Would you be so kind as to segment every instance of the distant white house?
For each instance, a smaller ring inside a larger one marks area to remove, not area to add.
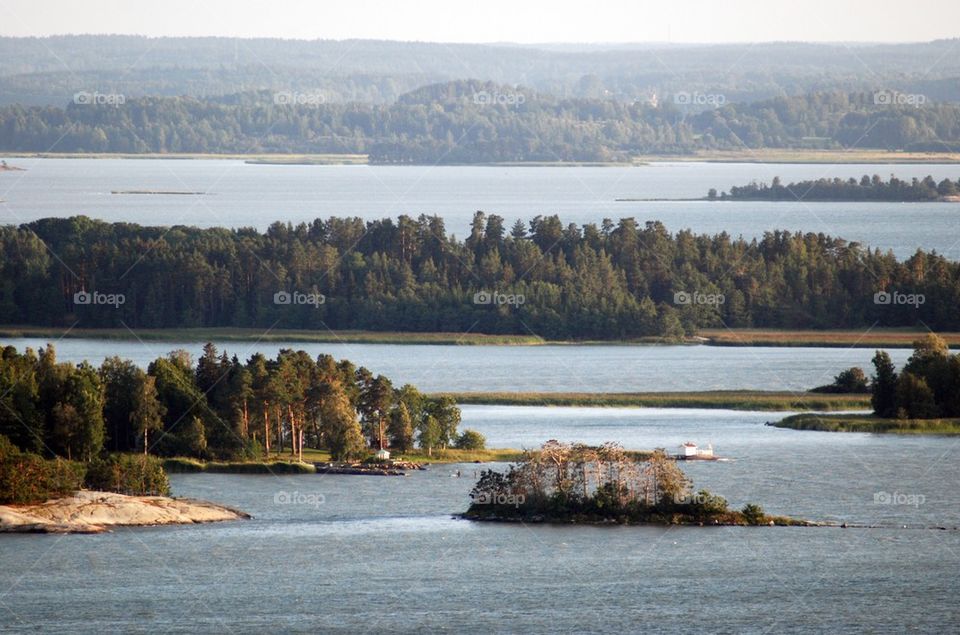
[[[684,458],[712,458],[715,454],[711,443],[705,448],[699,448],[695,443],[689,442],[684,442],[680,448],[680,456]]]
[[[389,451],[385,449],[380,449],[374,456],[379,460],[389,460],[391,455]]]

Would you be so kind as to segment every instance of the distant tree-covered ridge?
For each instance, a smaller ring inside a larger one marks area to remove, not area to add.
[[[296,226],[275,222],[264,234],[252,229],[153,227],[96,221],[85,217],[40,220],[22,226],[0,226],[0,324],[15,325],[147,328],[236,327],[512,334],[534,334],[550,339],[626,339],[653,335],[679,339],[702,327],[853,328],[924,325],[941,330],[960,330],[960,264],[922,250],[905,260],[822,234],[770,232],[755,240],[680,231],[672,235],[659,221],[641,225],[631,218],[586,225],[563,224],[557,216],[538,217],[507,229],[502,217],[477,212],[465,240],[447,235],[442,218],[424,215],[364,222],[358,218],[330,218]]]
[[[698,44],[550,45],[533,46],[357,40],[300,40],[283,38],[151,37],[124,35],[68,35],[39,38],[0,37],[0,104],[60,105],[78,90],[118,91],[130,97],[148,95],[220,96],[234,94],[255,86],[270,90],[321,91],[327,103],[352,101],[389,104],[402,94],[423,85],[471,76],[504,84],[524,83],[539,91],[574,98],[609,98],[627,102],[654,94],[670,96],[679,92],[724,95],[727,103],[757,101],[781,95],[837,88],[850,91],[895,88],[906,93],[921,93],[936,101],[960,101],[960,62],[955,54],[956,39],[897,44],[762,42],[703,45]]]
[[[426,86],[404,94],[391,104],[327,103],[318,92],[264,91],[212,98],[182,97],[130,97],[120,94],[78,93],[66,108],[9,106],[0,109],[0,151],[39,152],[178,153],[365,153],[373,163],[475,163],[541,161],[626,162],[639,155],[770,148],[868,148],[942,151],[960,148],[960,104],[927,102],[921,105],[878,100],[876,93],[814,93],[744,104],[730,103],[700,112],[688,112],[673,99],[621,101],[596,98],[560,98],[521,87],[469,80]]]
[[[948,200],[956,199],[960,193],[960,180],[943,179],[939,182],[929,175],[922,179],[914,178],[907,182],[892,175],[886,182],[878,175],[864,175],[859,180],[852,178],[845,180],[839,178],[810,180],[783,185],[779,177],[775,177],[771,184],[753,182],[744,186],[735,186],[719,195],[720,199],[744,200],[811,201],[868,201],[913,202]],[[718,198],[715,191],[711,190],[708,194],[709,199]]]

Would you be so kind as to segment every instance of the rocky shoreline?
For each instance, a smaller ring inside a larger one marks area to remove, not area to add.
[[[514,523],[603,526],[608,525],[649,526],[782,526],[824,527],[841,526],[828,523],[796,519],[782,516],[768,516],[763,522],[752,525],[739,519],[712,519],[704,520],[676,515],[669,518],[636,520],[619,517],[570,516],[558,517],[541,514],[521,515],[508,515],[475,513],[469,512],[453,515],[457,519],[482,522],[505,523]]]
[[[160,496],[131,496],[99,491],[81,490],[71,496],[31,505],[0,505],[0,533],[100,533],[110,531],[112,527],[131,527],[218,522],[251,518],[249,514],[217,504],[191,499],[178,499]]]
[[[358,475],[399,476],[406,476],[406,470],[421,470],[425,468],[421,465],[413,462],[396,460],[388,462],[368,464],[358,463],[341,463],[317,462],[313,464],[317,474]]]

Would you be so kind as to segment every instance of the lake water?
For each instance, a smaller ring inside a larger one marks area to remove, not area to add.
[[[700,198],[712,187],[721,191],[756,180],[769,182],[777,174],[786,182],[825,177],[858,178],[865,174],[958,179],[959,165],[831,165],[663,163],[632,167],[297,166],[250,165],[238,160],[96,159],[47,159],[7,158],[8,162],[27,170],[0,174],[0,222],[17,224],[45,217],[84,214],[98,219],[154,225],[251,226],[264,230],[272,221],[308,222],[318,217],[355,216],[369,219],[426,213],[444,216],[447,229],[462,238],[476,209],[505,216],[509,226],[515,219],[529,220],[539,214],[559,214],[565,222],[584,223],[634,216],[638,221],[661,220],[671,232],[687,228],[710,234],[725,231],[735,236],[757,237],[767,230],[784,229],[820,232],[894,251],[901,259],[921,248],[934,249],[956,260],[960,255],[960,217],[958,206],[940,203],[914,204],[722,202],[616,202],[621,198]],[[117,195],[114,190],[200,191],[207,195]]]
[[[841,371],[856,365],[871,373],[874,350],[866,348],[780,347],[720,347],[696,345],[605,345],[481,346],[349,344],[320,344],[296,342],[214,342],[218,348],[245,360],[257,351],[274,358],[281,348],[303,349],[313,357],[326,353],[389,377],[396,387],[409,382],[423,391],[471,391],[622,392],[754,389],[803,391],[829,382]],[[169,342],[110,341],[93,339],[67,338],[55,342],[58,360],[76,362],[86,360],[98,365],[108,354],[130,359],[145,369],[151,361],[176,349],[188,350],[196,361],[204,343],[197,341]],[[0,345],[11,345],[22,351],[27,347],[38,349],[50,340],[34,338],[0,338]],[[900,367],[912,352],[907,349],[889,349],[893,362]]]
[[[187,527],[129,529],[96,536],[0,536],[0,632],[388,632],[392,633],[717,632],[960,632],[960,532],[929,529],[960,526],[960,474],[954,463],[960,439],[801,432],[762,425],[785,414],[685,409],[598,409],[465,406],[462,426],[482,431],[491,447],[533,447],[549,439],[591,442],[618,441],[628,448],[675,447],[683,441],[710,443],[730,462],[684,464],[696,485],[726,496],[735,507],[755,501],[774,514],[879,526],[872,529],[806,528],[614,528],[475,524],[451,518],[465,509],[478,465],[447,465],[401,477],[172,475],[173,494],[221,502],[253,513],[253,521]],[[942,204],[615,202],[618,197],[689,197],[779,175],[786,181],[870,173],[957,178],[960,166],[782,165],[671,163],[631,168],[572,168],[257,166],[231,161],[9,159],[29,171],[0,173],[0,223],[82,213],[109,221],[264,228],[275,219],[297,222],[333,215],[441,214],[461,237],[476,208],[514,219],[554,213],[575,224],[629,216],[662,220],[669,228],[756,236],[774,227],[824,232],[910,256],[919,246],[959,257],[960,207]],[[868,370],[873,349],[673,346],[454,346],[219,342],[219,347],[244,358],[259,350],[272,358],[281,347],[333,354],[426,391],[655,391],[727,389],[807,390],[854,364]],[[65,338],[57,343],[59,360],[100,362],[107,354],[130,358],[141,366],[177,347],[199,354],[201,342],[133,342]],[[111,195],[122,189],[201,190],[206,196]],[[46,340],[20,338],[1,343],[39,348]],[[891,350],[895,364],[902,365],[910,351]]]
[[[765,427],[758,413],[504,408],[469,407],[463,423],[488,433],[492,444],[559,437],[602,438],[615,433],[627,445],[709,440],[732,462],[683,465],[697,485],[725,495],[731,503],[760,502],[768,512],[882,526],[874,529],[804,528],[588,527],[475,524],[450,517],[466,508],[476,464],[439,466],[401,478],[331,476],[173,475],[174,494],[228,503],[252,513],[254,520],[190,527],[129,529],[95,536],[0,536],[0,630],[12,632],[308,632],[593,633],[654,631],[672,633],[956,632],[960,627],[958,564],[960,560],[960,532],[924,528],[960,525],[960,477],[942,439],[790,431]]]

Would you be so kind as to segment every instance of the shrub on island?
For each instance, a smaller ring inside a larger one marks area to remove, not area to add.
[[[169,494],[169,482],[161,460],[155,457],[141,454],[110,454],[92,461],[88,465],[84,485],[89,489],[113,492],[135,496],[165,496]]]
[[[726,500],[705,490],[694,493],[690,481],[674,460],[661,448],[646,456],[627,453],[618,444],[606,443],[598,447],[549,441],[538,450],[527,450],[517,464],[511,465],[507,473],[485,469],[470,494],[471,504],[464,517],[473,520],[638,524],[789,525],[806,523],[783,517],[768,517],[758,505],[748,505],[741,511],[730,510]]]
[[[485,449],[486,438],[480,433],[471,429],[466,429],[457,439],[454,445],[457,449],[470,450],[481,450]]]
[[[81,463],[61,459],[47,460],[37,454],[21,451],[4,436],[0,434],[0,504],[26,504],[43,502],[52,498],[68,495],[82,487],[85,469]]]

